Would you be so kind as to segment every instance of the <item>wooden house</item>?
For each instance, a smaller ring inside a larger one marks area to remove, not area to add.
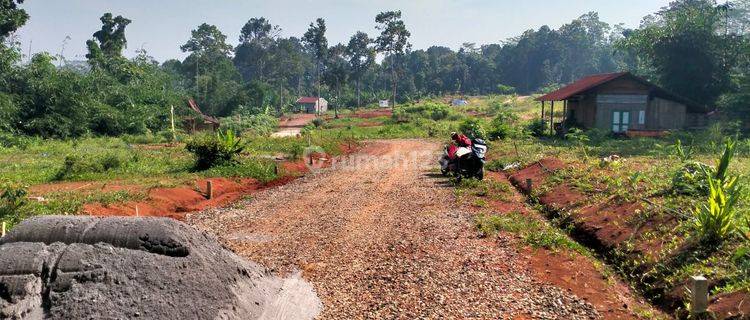
[[[707,123],[707,108],[672,93],[628,72],[593,75],[581,79],[556,91],[547,94],[536,99],[542,103],[542,119],[548,116],[553,128],[563,132],[567,127],[577,126],[585,129],[596,128],[617,133],[635,135],[651,135],[670,130],[677,130],[704,127]],[[563,116],[559,123],[555,123],[554,113],[555,101],[563,101]],[[545,116],[545,102],[550,102],[549,114]]]
[[[197,104],[193,99],[189,99],[188,106],[197,114],[194,116],[189,116],[184,119],[184,124],[186,131],[191,133],[195,133],[199,131],[214,131],[218,130],[220,126],[220,122],[217,118],[204,114],[200,109]]]
[[[300,97],[296,102],[302,112],[309,113],[325,113],[328,108],[328,102],[325,98],[311,97]]]

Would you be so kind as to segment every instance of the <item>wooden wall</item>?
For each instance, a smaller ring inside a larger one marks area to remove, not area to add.
[[[684,129],[688,125],[693,126],[697,123],[702,123],[700,116],[688,119],[686,105],[677,102],[653,96],[650,87],[637,81],[626,78],[620,78],[605,84],[583,95],[577,100],[569,102],[569,109],[573,111],[576,122],[586,128],[597,128],[610,131],[612,127],[612,111],[630,111],[630,129],[639,130],[665,130]],[[615,103],[597,104],[597,98],[599,94],[606,95],[645,95],[649,97],[645,106],[643,104]],[[639,124],[639,111],[645,110],[645,124]]]
[[[651,100],[647,109],[647,116],[646,120],[648,130],[668,130],[681,129],[685,128],[686,116],[686,106],[680,103],[660,98],[657,97]]]

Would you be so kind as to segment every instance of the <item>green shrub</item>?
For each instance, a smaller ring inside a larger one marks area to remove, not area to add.
[[[727,189],[729,184],[734,183],[737,178],[730,176],[728,172],[731,161],[733,159],[737,144],[736,141],[729,139],[725,141],[725,148],[721,157],[718,161],[718,167],[715,168],[699,162],[686,162],[683,166],[673,177],[672,182],[672,188],[673,192],[683,194],[694,195],[701,194],[708,195],[710,190],[709,185],[712,179],[716,179],[723,188]],[[690,157],[682,150],[683,159]],[[678,142],[677,146],[680,150],[682,145]]]
[[[437,121],[447,119],[457,114],[449,106],[445,104],[428,101],[413,105],[406,105],[396,108],[393,112],[393,119],[400,122],[413,121],[417,119],[429,119]]]
[[[490,123],[489,127],[488,134],[489,139],[494,140],[503,140],[511,136],[518,118],[515,114],[509,111],[501,111],[496,115]]]
[[[313,125],[317,128],[319,128],[324,127],[326,123],[324,119],[322,118],[315,118],[312,122]]]
[[[516,93],[516,88],[514,87],[502,84],[498,84],[500,85],[497,85],[497,90],[499,94],[502,94],[507,95]]]
[[[739,227],[739,215],[736,210],[735,206],[742,196],[742,189],[737,184],[737,180],[734,180],[727,185],[723,185],[721,181],[717,179],[709,178],[709,196],[706,202],[704,203],[695,210],[694,223],[699,236],[703,242],[716,245],[720,243],[729,236],[741,231]]]
[[[186,145],[186,150],[192,153],[196,159],[194,166],[195,170],[205,170],[218,165],[224,165],[233,164],[236,156],[244,150],[244,146],[239,138],[231,130],[227,130],[225,134],[220,133],[214,134],[205,134],[199,135],[190,140]]]
[[[99,162],[101,166],[104,171],[108,171],[112,169],[116,169],[121,167],[123,163],[123,160],[117,155],[113,153],[109,153],[100,158]]]
[[[255,115],[248,115],[228,117],[221,119],[221,127],[222,131],[230,130],[239,136],[246,134],[262,136],[267,136],[273,133],[278,126],[278,119],[270,115],[264,114],[259,114]]]
[[[459,126],[459,130],[471,138],[476,138],[485,139],[487,138],[487,134],[484,128],[485,125],[483,119],[471,117],[464,120]]]
[[[0,147],[9,148],[15,147],[20,149],[24,149],[29,143],[29,139],[21,135],[3,132],[0,132]]]
[[[541,137],[545,135],[548,130],[548,126],[547,122],[541,119],[537,119],[532,121],[526,125],[524,129],[527,133],[535,137]]]
[[[711,177],[709,173],[715,170],[713,167],[703,163],[695,161],[691,161],[683,164],[683,166],[673,175],[672,182],[672,191],[677,194],[694,195],[707,194],[709,189],[708,185],[708,181]]]
[[[26,204],[27,189],[21,187],[17,187],[10,185],[2,185],[0,188],[0,220],[9,222],[13,224],[19,221],[21,213],[19,209]]]

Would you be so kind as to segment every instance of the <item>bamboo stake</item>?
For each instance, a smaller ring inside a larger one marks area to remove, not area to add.
[[[207,195],[208,199],[212,199],[213,197],[213,185],[212,181],[208,180],[207,183]]]
[[[172,133],[173,137],[173,142],[177,140],[176,138],[175,119],[174,106],[171,106],[171,128]]]
[[[6,233],[6,231],[7,225],[5,221],[3,221],[2,224],[2,232],[0,237],[5,237]]]

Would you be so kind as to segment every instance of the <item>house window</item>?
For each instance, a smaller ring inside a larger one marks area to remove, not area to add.
[[[629,131],[630,117],[630,111],[612,111],[612,131],[616,133],[623,133]]]
[[[638,124],[641,125],[645,125],[645,117],[646,115],[645,110],[640,110],[638,116]]]

